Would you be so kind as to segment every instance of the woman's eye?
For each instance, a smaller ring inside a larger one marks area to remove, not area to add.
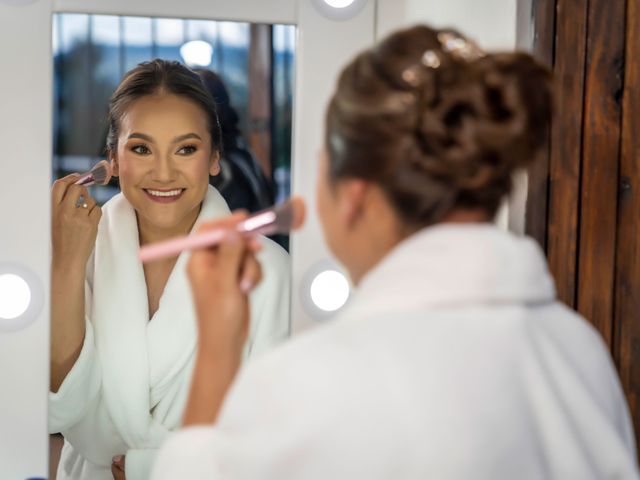
[[[150,153],[150,152],[149,148],[145,145],[136,145],[131,148],[131,151],[140,155],[146,155]]]
[[[177,153],[181,155],[189,155],[194,153],[197,151],[197,147],[193,145],[186,145],[179,149]]]

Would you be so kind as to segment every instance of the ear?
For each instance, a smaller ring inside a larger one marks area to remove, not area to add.
[[[340,198],[339,214],[347,228],[351,229],[355,227],[363,217],[366,205],[366,200],[370,186],[368,182],[360,179],[350,179],[342,181],[339,187],[341,191],[339,192]]]
[[[112,171],[112,176],[117,177],[119,176],[119,165],[116,154],[112,153],[108,153],[108,158],[110,162]]]
[[[215,176],[219,174],[220,172],[220,152],[219,150],[215,150],[212,154],[210,160],[210,167],[209,172],[211,176]]]

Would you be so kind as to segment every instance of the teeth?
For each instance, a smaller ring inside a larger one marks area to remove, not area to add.
[[[161,197],[171,197],[180,195],[182,193],[182,189],[178,189],[165,192],[147,189],[145,190],[150,194],[154,196]]]

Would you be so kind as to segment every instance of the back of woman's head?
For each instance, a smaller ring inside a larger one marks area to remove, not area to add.
[[[215,103],[198,75],[187,67],[175,61],[157,59],[152,61],[141,63],[127,73],[113,94],[109,105],[108,124],[109,128],[106,143],[106,150],[109,155],[116,153],[121,119],[133,102],[143,97],[152,95],[171,94],[180,96],[193,102],[200,107],[206,116],[213,150],[220,150],[221,144],[221,131]]]
[[[426,26],[418,26],[393,34],[371,49],[360,54],[343,70],[327,113],[327,143],[331,178],[362,178],[379,184],[400,217],[410,225],[423,226],[438,222],[455,208],[480,209],[493,216],[502,199],[510,190],[513,171],[530,163],[544,142],[549,126],[552,107],[551,76],[549,70],[525,53],[485,54],[472,42],[451,30],[436,31]]]
[[[194,71],[199,75],[205,87],[215,102],[221,125],[223,144],[223,150],[229,150],[236,146],[241,133],[239,127],[239,118],[237,113],[231,104],[229,93],[223,81],[218,74],[210,70],[204,69],[195,69]]]

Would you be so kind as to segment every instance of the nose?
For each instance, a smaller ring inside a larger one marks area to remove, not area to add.
[[[166,155],[159,155],[155,160],[153,169],[152,174],[152,179],[159,183],[170,183],[176,179],[176,170],[173,161],[170,156]]]

